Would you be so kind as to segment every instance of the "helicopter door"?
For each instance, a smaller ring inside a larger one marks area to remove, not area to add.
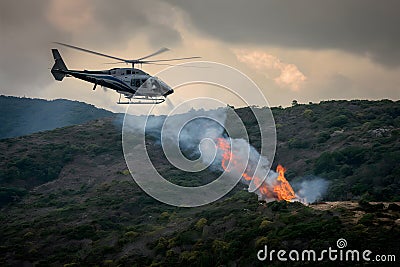
[[[134,71],[132,74],[130,83],[131,87],[135,87],[135,79],[136,81]]]
[[[141,86],[140,79],[135,79],[135,87],[140,87]]]
[[[131,74],[131,70],[121,70],[120,76],[121,74],[121,80],[122,80],[127,83],[131,82],[130,81]]]
[[[137,75],[132,75],[131,84],[131,86],[136,88],[136,89],[140,87],[142,84],[140,79],[135,76]]]

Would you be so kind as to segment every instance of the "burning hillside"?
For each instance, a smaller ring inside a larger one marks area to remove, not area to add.
[[[271,178],[267,180],[268,176],[262,177],[255,174],[255,171],[250,169],[250,165],[247,165],[245,170],[242,175],[242,181],[247,184],[253,183],[257,189],[256,193],[258,194],[260,199],[268,201],[277,200],[281,200],[292,201],[297,199],[296,195],[293,189],[290,184],[286,179],[284,175],[285,171],[284,167],[280,165],[277,166],[276,173],[272,172]],[[227,139],[221,138],[217,138],[217,145],[218,149],[222,151],[222,155],[221,166],[224,171],[230,172],[237,169],[242,163],[240,157],[239,157],[231,151],[230,143]]]
[[[232,123],[233,111],[227,108],[221,108],[216,110],[206,111],[201,110],[165,117],[149,117],[139,121],[137,117],[126,118],[124,125],[126,136],[136,137],[132,132],[139,133],[143,131],[155,138],[156,142],[161,144],[168,161],[185,172],[199,172],[203,166],[213,172],[224,172],[215,181],[224,175],[220,182],[207,184],[208,190],[197,195],[190,191],[182,188],[172,188],[171,184],[166,183],[160,186],[150,188],[157,196],[162,195],[167,203],[173,203],[179,206],[191,206],[201,205],[214,201],[231,190],[239,181],[247,186],[247,190],[257,194],[259,199],[267,202],[284,200],[289,202],[298,201],[305,203],[311,203],[320,198],[327,187],[325,182],[319,178],[313,177],[305,179],[300,177],[295,179],[302,183],[294,183],[293,187],[285,177],[285,167],[277,165],[276,171],[271,170],[275,139],[274,124],[268,129],[273,129],[267,137],[263,137],[268,145],[267,149],[257,149],[250,144],[246,136],[228,133],[238,124]],[[129,155],[128,165],[136,160],[141,160],[131,166],[138,174],[135,179],[140,179],[147,184],[157,173],[150,174],[152,163],[148,164],[149,168],[144,168],[142,156],[146,149],[140,150],[136,146],[126,145],[124,150]],[[154,183],[163,182],[162,178]],[[225,190],[221,186],[228,185]],[[175,199],[178,194],[180,199]],[[165,189],[170,186],[169,190]],[[259,151],[263,151],[262,155]]]

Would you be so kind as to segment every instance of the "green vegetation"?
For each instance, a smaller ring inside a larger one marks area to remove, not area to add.
[[[7,204],[8,203],[19,200],[22,197],[28,193],[28,191],[22,188],[14,188],[0,187],[0,207]]]
[[[194,209],[183,209],[169,206],[158,202],[141,192],[139,188],[127,181],[114,182],[96,186],[83,196],[80,192],[73,192],[67,196],[60,192],[54,191],[51,204],[46,193],[36,193],[30,196],[28,202],[4,210],[9,216],[1,219],[6,223],[0,226],[2,242],[0,261],[3,266],[6,261],[17,264],[23,260],[45,265],[55,263],[85,265],[94,265],[106,262],[118,265],[170,266],[205,265],[210,266],[227,265],[235,263],[241,266],[263,265],[255,259],[257,251],[267,244],[270,248],[283,249],[312,249],[319,251],[324,247],[335,246],[337,238],[345,238],[352,249],[366,249],[365,244],[374,244],[367,248],[388,253],[399,253],[397,241],[400,236],[399,226],[395,223],[400,211],[391,211],[386,208],[364,202],[356,209],[318,210],[298,203],[274,202],[260,205],[255,195],[239,190],[235,190],[223,199],[212,204]],[[125,199],[122,204],[101,205],[103,199],[114,204],[113,199]],[[355,220],[355,214],[361,212],[362,216]],[[92,193],[95,188],[102,189],[96,194]]]
[[[291,181],[305,175],[315,175],[328,179],[331,183],[326,200],[361,200],[352,206],[341,205],[324,209],[317,205],[308,207],[298,203],[277,202],[259,203],[256,195],[248,192],[240,185],[221,200],[199,208],[177,208],[160,203],[147,195],[132,181],[121,151],[121,133],[115,117],[92,121],[82,125],[76,125],[16,138],[0,140],[0,201],[1,207],[0,220],[0,266],[31,264],[39,266],[57,265],[74,266],[265,266],[265,262],[257,262],[256,252],[265,245],[274,249],[314,249],[319,251],[330,246],[335,248],[337,238],[346,238],[349,249],[369,249],[376,253],[400,255],[398,241],[400,237],[399,221],[400,207],[392,202],[388,207],[370,201],[399,201],[399,164],[400,102],[388,101],[332,101],[305,105],[297,102],[288,108],[272,108],[277,126],[277,152],[274,164],[282,164],[288,169],[287,176]],[[213,180],[219,174],[206,170],[195,174],[182,172],[168,164],[156,139],[150,135],[146,142],[150,156],[159,171],[174,183],[187,186],[201,185]],[[248,129],[250,142],[258,149],[260,148],[260,133],[248,108],[236,109]],[[280,266],[278,262],[271,262],[272,266]],[[321,264],[330,266],[329,261]]]
[[[395,102],[390,100],[374,101],[354,100],[352,101],[324,101],[318,104],[301,104],[297,103],[290,108],[272,108],[277,126],[277,134],[278,144],[275,162],[282,164],[289,170],[293,172],[293,177],[299,176],[316,175],[332,181],[326,200],[348,200],[366,197],[371,201],[400,201],[400,166],[397,162],[400,162],[400,101]]]
[[[339,199],[344,200],[358,199],[364,197],[371,201],[396,201],[400,199],[400,166],[396,163],[400,162],[400,109],[399,101],[395,102],[389,100],[375,101],[352,100],[354,101],[327,101],[316,104],[300,104],[295,100],[291,108],[271,108],[276,121],[278,142],[275,164],[281,163],[288,169],[287,173],[289,180],[301,176],[316,175],[332,181],[326,199],[333,200]],[[101,120],[89,126],[61,128],[44,134],[38,134],[31,138],[44,139],[36,145],[34,140],[29,144],[24,144],[26,138],[6,139],[0,143],[3,151],[0,167],[0,185],[9,188],[16,188],[27,190],[57,178],[64,167],[80,155],[95,157],[104,154],[121,155],[121,146],[120,135],[110,120],[105,124]],[[150,144],[155,144],[149,152],[151,158],[162,163],[156,166],[170,181],[183,186],[195,186],[205,184],[213,180],[216,176],[206,171],[195,173],[186,173],[168,165],[153,135],[149,135],[147,139]],[[242,118],[249,133],[249,140],[256,148],[260,148],[260,135],[255,118],[247,107],[236,110],[237,114]],[[50,104],[45,101],[1,96],[0,101],[23,103],[13,105],[22,109],[26,102],[45,106]],[[92,118],[93,113],[78,108],[76,112],[82,117]],[[20,195],[12,193],[17,197],[2,197],[0,205],[7,203],[12,199],[20,199]],[[129,174],[127,168],[122,168],[118,173]],[[66,133],[69,137],[65,138]]]

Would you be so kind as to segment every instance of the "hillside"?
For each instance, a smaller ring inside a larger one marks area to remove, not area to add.
[[[158,202],[144,193],[131,179],[122,154],[120,123],[116,116],[92,121],[87,123],[0,141],[0,199],[2,203],[0,233],[0,265],[41,265],[122,265],[185,266],[189,265],[210,266],[224,265],[233,266],[264,266],[268,263],[257,262],[256,253],[266,244],[275,249],[319,249],[335,245],[338,238],[345,238],[350,249],[369,249],[376,253],[399,255],[400,219],[399,204],[369,204],[368,201],[399,201],[399,153],[400,101],[332,101],[305,105],[297,104],[289,108],[273,108],[277,129],[278,146],[274,165],[283,164],[287,169],[288,180],[292,183],[310,175],[318,176],[330,180],[330,188],[324,200],[352,200],[357,202],[305,206],[299,203],[274,202],[266,204],[259,203],[256,195],[245,191],[240,184],[222,200],[199,208],[176,208]],[[207,170],[197,176],[181,172],[170,166],[162,155],[160,146],[155,138],[148,138],[147,147],[152,158],[172,182],[194,185],[217,174]],[[257,147],[259,136],[248,108],[235,110],[244,119],[253,145]],[[337,266],[338,262],[324,262],[320,265]]]
[[[34,99],[0,95],[0,139],[20,136],[42,131],[49,130],[70,125],[81,124],[99,118],[111,116],[113,113],[82,102],[59,99],[50,101],[42,99]]]
[[[400,146],[400,101],[394,102],[389,100],[375,101],[355,101],[330,101],[306,105],[296,105],[291,108],[273,110],[276,122],[278,145],[275,161],[284,163],[290,171],[288,174],[289,178],[310,175],[316,175],[329,180],[331,185],[327,199],[336,200],[347,200],[362,197],[370,201],[400,201]]]

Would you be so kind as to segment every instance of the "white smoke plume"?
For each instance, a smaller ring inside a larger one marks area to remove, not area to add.
[[[299,179],[299,181],[295,181],[293,184],[293,188],[296,190],[296,194],[301,198],[302,198],[305,203],[313,203],[318,201],[322,199],[326,193],[329,186],[329,182],[323,178],[311,176],[309,177],[304,177]]]
[[[154,137],[157,143],[163,146],[164,152],[171,163],[181,156],[185,157],[185,160],[201,162],[205,166],[209,166],[210,170],[215,171],[227,172],[234,177],[241,177],[240,181],[244,184],[248,186],[248,191],[256,193],[260,200],[271,201],[278,200],[272,189],[281,182],[277,181],[278,173],[269,169],[270,163],[267,158],[262,155],[244,139],[238,138],[230,138],[224,128],[227,117],[227,108],[221,108],[214,110],[193,110],[186,113],[169,116],[149,116],[146,123],[146,116],[135,116],[130,119],[129,127],[135,132],[141,132],[145,129],[147,135]],[[322,197],[327,187],[327,183],[321,179],[310,181],[303,181],[297,184],[298,190],[294,199],[299,201],[303,199],[310,203]],[[190,169],[190,163],[188,166],[184,161],[180,166],[186,166],[182,169]],[[224,154],[229,153],[227,162],[224,165]],[[227,145],[227,150],[222,149]],[[169,151],[170,158],[166,151]],[[230,162],[234,164],[227,164]]]

